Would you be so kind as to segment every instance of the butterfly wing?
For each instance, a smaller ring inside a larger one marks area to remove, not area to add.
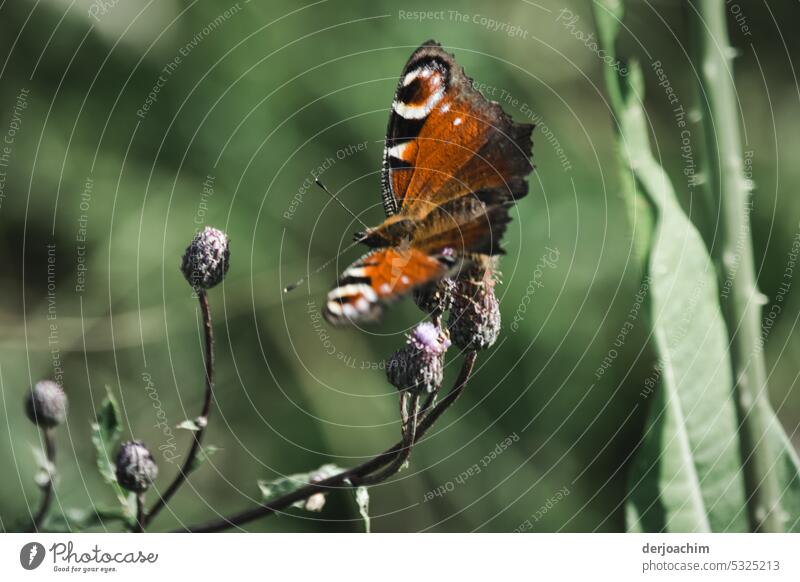
[[[531,157],[533,125],[515,123],[502,109],[498,103],[489,101],[473,87],[473,82],[450,54],[433,41],[429,41],[414,52],[403,70],[392,105],[384,153],[382,178],[384,207],[388,216],[398,214],[419,219],[434,209],[448,202],[480,191],[486,202],[499,203],[519,199],[527,193],[525,178],[532,170]]]
[[[324,314],[325,318],[334,325],[338,325],[357,320],[374,321],[381,315],[383,304],[407,293],[416,287],[444,276],[449,268],[444,260],[440,260],[419,249],[408,246],[404,248],[397,247],[374,250],[357,261],[344,271],[335,288],[328,294]]]
[[[488,204],[477,197],[468,196],[453,200],[432,210],[418,224],[410,244],[413,248],[431,255],[463,256],[476,253],[487,255],[503,254],[500,242],[510,220],[508,204],[494,203]]]

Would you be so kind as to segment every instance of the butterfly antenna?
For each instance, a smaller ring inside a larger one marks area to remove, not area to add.
[[[319,179],[315,179],[316,184],[330,196],[334,200],[346,211],[367,230],[369,227],[351,210],[336,196],[331,192],[327,188]]]
[[[312,276],[318,273],[324,269],[343,254],[351,249],[361,242],[362,242],[363,238],[359,238],[345,248],[335,256],[328,260],[308,275],[285,287],[283,292],[287,293],[297,288]]]

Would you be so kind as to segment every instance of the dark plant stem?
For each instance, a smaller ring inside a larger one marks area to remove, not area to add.
[[[367,486],[382,482],[399,471],[402,466],[410,457],[416,437],[419,409],[419,394],[410,395],[406,392],[401,395],[402,435],[401,447],[399,452],[391,463],[382,470],[376,473],[362,477],[353,477],[350,482],[355,486]]]
[[[318,492],[326,492],[332,489],[349,488],[362,478],[385,466],[398,456],[402,456],[407,448],[402,440],[377,456],[358,466],[313,484],[306,485],[266,504],[261,505],[226,518],[183,529],[174,530],[178,532],[208,533],[221,531],[242,525],[285,509],[298,501],[303,500]],[[477,352],[472,350],[466,354],[458,377],[449,393],[419,422],[414,440],[419,440],[436,421],[462,394],[474,368]]]
[[[144,493],[137,493],[136,500],[137,506],[136,523],[133,529],[134,532],[141,533],[145,532],[145,506]]]
[[[55,428],[46,428],[42,431],[44,440],[46,457],[48,464],[47,470],[48,482],[42,487],[43,494],[38,511],[34,517],[29,531],[38,532],[47,514],[52,500],[55,459],[56,454],[55,435]]]
[[[202,438],[206,428],[213,398],[214,376],[214,338],[208,297],[205,290],[199,290],[198,295],[202,315],[205,337],[205,365],[206,387],[204,403],[201,413],[197,420],[198,430],[193,432],[193,443],[183,465],[173,481],[143,519],[145,527],[163,509],[172,497],[186,480],[194,465],[196,456],[200,450]]]

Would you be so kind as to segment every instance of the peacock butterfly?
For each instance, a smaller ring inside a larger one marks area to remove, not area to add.
[[[356,235],[356,240],[368,246],[371,250],[345,270],[327,297],[324,315],[333,324],[377,320],[385,304],[418,288],[454,274],[464,263],[480,256],[502,254],[500,242],[509,221],[509,208],[529,191],[525,177],[532,171],[532,125],[515,123],[499,104],[488,100],[476,89],[455,58],[434,41],[427,41],[412,54],[401,74],[392,105],[383,155],[382,182],[383,204],[387,217],[382,224]]]

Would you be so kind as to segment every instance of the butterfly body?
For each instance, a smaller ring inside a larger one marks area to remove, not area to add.
[[[528,193],[525,178],[531,171],[532,125],[514,123],[497,103],[489,101],[480,94],[453,57],[433,41],[428,41],[412,54],[401,75],[392,105],[383,158],[382,185],[383,204],[387,217],[383,223],[355,236],[371,251],[344,271],[336,286],[328,295],[324,315],[333,324],[374,320],[380,317],[383,305],[418,288],[453,274],[471,257],[501,254],[500,240],[510,219],[509,211],[514,202]]]

